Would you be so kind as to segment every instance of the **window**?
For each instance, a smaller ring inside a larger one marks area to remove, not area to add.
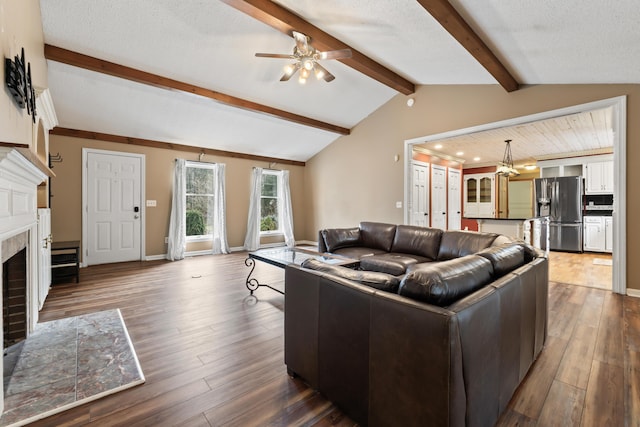
[[[282,206],[281,199],[281,190],[280,192],[281,183],[280,179],[281,175],[279,172],[271,171],[262,171],[262,182],[260,206],[261,207],[260,230],[261,234],[280,233],[282,228],[280,219]]]
[[[212,238],[213,228],[212,220],[214,205],[215,173],[215,164],[188,162],[186,164],[186,199],[185,220],[186,226],[185,233],[188,241],[201,240],[207,240]]]

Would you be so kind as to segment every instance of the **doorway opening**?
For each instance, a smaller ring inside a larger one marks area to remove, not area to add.
[[[407,208],[411,206],[411,166],[414,146],[427,142],[445,139],[484,131],[509,127],[578,113],[598,110],[611,107],[612,115],[611,125],[613,136],[614,199],[613,217],[612,291],[617,293],[626,294],[626,254],[624,250],[626,246],[626,123],[627,119],[626,104],[626,96],[612,98],[534,114],[457,130],[415,138],[405,141],[404,206],[404,222],[408,224],[410,212]]]

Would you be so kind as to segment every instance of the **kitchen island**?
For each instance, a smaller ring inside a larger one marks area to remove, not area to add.
[[[487,232],[501,234],[519,239],[523,239],[524,235],[524,222],[527,218],[465,218],[468,219],[475,220],[478,224],[478,231],[483,232]]]

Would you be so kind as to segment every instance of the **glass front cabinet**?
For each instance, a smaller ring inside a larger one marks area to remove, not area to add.
[[[485,173],[483,174],[470,174],[464,176],[464,217],[469,218],[495,218],[495,175],[492,173]]]

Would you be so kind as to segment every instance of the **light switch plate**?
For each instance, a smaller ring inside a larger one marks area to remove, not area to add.
[[[149,207],[156,207],[157,205],[157,201],[155,200],[147,200],[146,202],[146,206]]]
[[[402,201],[397,201],[396,204],[396,208],[402,208]]]

